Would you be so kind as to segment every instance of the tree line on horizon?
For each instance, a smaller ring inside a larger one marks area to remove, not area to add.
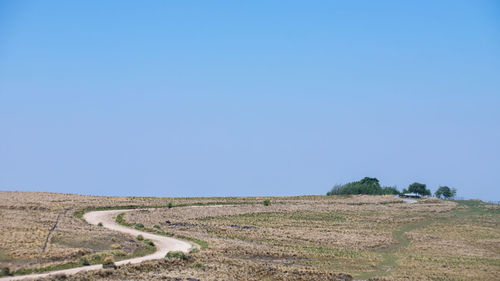
[[[427,189],[426,184],[415,182],[411,184],[407,188],[400,191],[394,186],[381,186],[379,180],[376,178],[366,177],[358,181],[351,182],[344,184],[336,184],[326,195],[354,195],[358,194],[373,195],[400,195],[408,193],[414,193],[423,196],[431,196],[431,190]],[[446,186],[440,186],[434,194],[437,197],[447,199],[455,197],[457,189]]]

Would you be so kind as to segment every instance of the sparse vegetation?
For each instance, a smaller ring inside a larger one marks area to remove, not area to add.
[[[129,256],[131,257],[139,257],[154,253],[156,250],[156,248],[157,247],[145,244],[144,245],[148,246],[144,248],[140,248],[133,252],[133,254]]]
[[[407,204],[392,196],[306,196],[259,198],[119,198],[48,194],[45,200],[40,200],[46,193],[0,193],[1,227],[0,263],[12,263],[11,272],[17,275],[81,266],[80,259],[86,258],[89,264],[103,263],[105,257],[113,257],[114,261],[155,252],[155,247],[138,240],[86,224],[68,213],[59,225],[39,266],[29,266],[20,257],[39,258],[39,247],[31,253],[25,241],[44,241],[47,229],[63,208],[87,209],[104,208],[111,206],[164,206],[164,208],[127,212],[115,219],[133,228],[138,222],[144,226],[141,230],[191,241],[203,247],[202,251],[193,250],[186,260],[174,257],[133,265],[120,266],[117,270],[83,272],[69,278],[80,280],[143,280],[151,277],[169,280],[183,275],[203,280],[350,280],[351,275],[358,279],[401,280],[415,279],[434,280],[494,280],[500,273],[498,267],[500,249],[497,242],[500,237],[500,208],[478,201],[457,201],[432,198],[420,200],[418,204]],[[111,244],[120,244],[123,249],[111,250]],[[264,206],[263,199],[272,201],[271,206]],[[172,202],[174,207],[169,209],[166,202]],[[14,218],[25,218],[22,224]]]
[[[170,237],[174,237],[174,234],[170,232],[166,232],[158,230],[146,229],[146,228],[143,230],[147,231],[152,232],[159,235]]]
[[[145,231],[168,237],[174,237],[174,236],[179,239],[186,240],[193,242],[199,245],[202,250],[207,248],[208,247],[208,243],[206,241],[199,239],[187,236],[181,235],[174,235],[174,234],[170,232],[166,232],[159,230],[156,227],[155,229],[149,228],[142,226],[144,227],[140,230]],[[118,222],[123,225],[129,226],[133,225],[128,223],[127,223],[123,217],[124,213],[121,213],[117,218],[117,222]],[[141,236],[143,238],[141,234],[137,237]],[[118,219],[119,216],[119,221]]]
[[[99,253],[111,255],[111,245],[115,243],[121,244],[126,256],[120,257],[122,259],[132,256],[134,252],[147,251],[148,246],[138,241],[131,241],[127,235],[117,233],[102,227],[98,229],[73,217],[74,213],[79,213],[83,219],[83,212],[63,212],[70,208],[81,210],[88,208],[89,202],[98,206],[106,203],[108,201],[94,199],[90,200],[86,197],[68,194],[17,192],[8,192],[0,191],[0,268],[7,263],[14,275],[18,275],[49,271],[57,269],[64,269],[81,266],[78,261],[82,257],[86,257],[91,264],[101,263],[102,260],[91,260],[90,255]],[[45,251],[41,252],[40,248],[45,242],[49,229],[54,226],[55,221],[60,214],[59,223],[49,238]]]
[[[139,241],[143,241],[144,239],[143,235],[140,234],[135,238]]]
[[[76,263],[62,263],[64,264],[52,265],[54,266],[49,266],[34,268],[22,268],[14,272],[13,275],[23,275],[35,273],[49,272],[50,271],[61,270],[68,269],[76,267],[81,266],[80,264]]]
[[[270,206],[271,204],[270,200],[264,200],[263,203],[264,206]]]

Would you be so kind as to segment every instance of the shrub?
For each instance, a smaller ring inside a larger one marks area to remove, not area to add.
[[[168,208],[172,208],[173,206],[173,205],[170,201],[167,206]]]
[[[160,226],[158,225],[154,225],[153,228],[160,229]]]
[[[168,258],[176,258],[184,260],[187,260],[188,258],[188,257],[184,252],[180,251],[174,251],[172,252],[168,252],[165,257]]]
[[[193,253],[198,253],[199,251],[199,249],[195,247],[191,249],[190,252],[190,253],[195,254]]]
[[[111,245],[111,249],[116,250],[121,249],[121,245],[116,243]]]
[[[137,229],[143,229],[144,227],[145,226],[141,223],[137,223],[133,226]]]
[[[270,200],[264,200],[263,203],[264,206],[270,206],[271,204]]]
[[[139,241],[140,241],[144,240],[144,237],[140,234],[135,238]]]
[[[197,262],[193,264],[192,267],[195,268],[199,268],[203,267],[203,264],[201,262]]]
[[[96,262],[102,260],[106,257],[110,255],[109,254],[108,252],[101,252],[93,254],[89,257],[91,261]]]
[[[111,254],[114,256],[120,256],[118,257],[126,256],[127,254],[126,252],[120,249],[116,250],[111,251]]]
[[[97,225],[97,226],[102,227],[103,226],[102,222],[99,222]]]
[[[90,263],[89,260],[85,257],[81,257],[78,261],[78,265],[79,264],[83,266],[87,266],[91,264]]]
[[[114,262],[113,258],[109,257],[106,257],[103,262],[103,268],[111,268],[116,269],[116,266]]]
[[[0,276],[9,276],[14,274],[11,272],[10,267],[6,266],[5,266],[1,268],[0,272]]]
[[[148,245],[153,246],[155,246],[154,242],[149,239],[145,239],[142,241]]]
[[[53,275],[54,280],[67,280],[68,278],[68,276],[66,274],[62,273],[61,274],[57,274]]]
[[[116,222],[121,225],[126,226],[132,226],[124,220],[124,217],[125,213],[120,213],[116,218]]]

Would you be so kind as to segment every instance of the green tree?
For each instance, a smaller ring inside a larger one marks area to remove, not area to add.
[[[379,184],[379,180],[376,178],[375,178],[366,177],[361,180],[360,179],[360,184],[367,185],[376,186],[380,186]]]
[[[327,195],[340,195],[342,193],[343,185],[339,184],[336,184],[328,193],[327,191]]]
[[[430,190],[426,188],[426,185],[421,183],[416,182],[409,185],[408,190],[410,193],[414,193],[422,195],[422,196],[431,195],[431,191]]]
[[[455,197],[456,195],[456,189],[454,188],[450,188],[447,186],[440,186],[436,192],[435,191],[435,196],[439,198],[443,197],[444,198],[446,199]]]
[[[395,187],[393,187],[387,186],[389,187],[384,187],[382,190],[383,194],[390,195],[398,195],[400,194],[399,190]]]
[[[455,188],[451,188],[451,191],[449,199],[450,198],[454,198],[456,196],[457,190]]]
[[[374,195],[395,194],[399,194],[399,191],[394,187],[384,187],[380,186],[379,180],[376,178],[365,177],[359,181],[351,182],[341,185],[335,185],[326,195],[344,195],[363,194]]]

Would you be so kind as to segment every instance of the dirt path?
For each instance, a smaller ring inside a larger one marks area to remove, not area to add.
[[[144,261],[164,258],[167,253],[171,251],[179,251],[188,252],[194,247],[190,243],[169,237],[162,236],[146,232],[141,231],[120,225],[115,222],[115,217],[120,213],[132,211],[133,210],[110,210],[106,211],[96,211],[85,213],[84,217],[87,222],[96,226],[100,221],[106,228],[135,236],[142,235],[145,239],[149,239],[153,241],[157,249],[155,253],[141,257],[115,262],[116,265],[131,264],[135,264]],[[62,274],[69,275],[84,271],[97,270],[102,268],[101,264],[93,265],[49,272],[37,274],[18,276],[13,276],[0,278],[1,281],[8,280],[16,280],[38,278]]]

